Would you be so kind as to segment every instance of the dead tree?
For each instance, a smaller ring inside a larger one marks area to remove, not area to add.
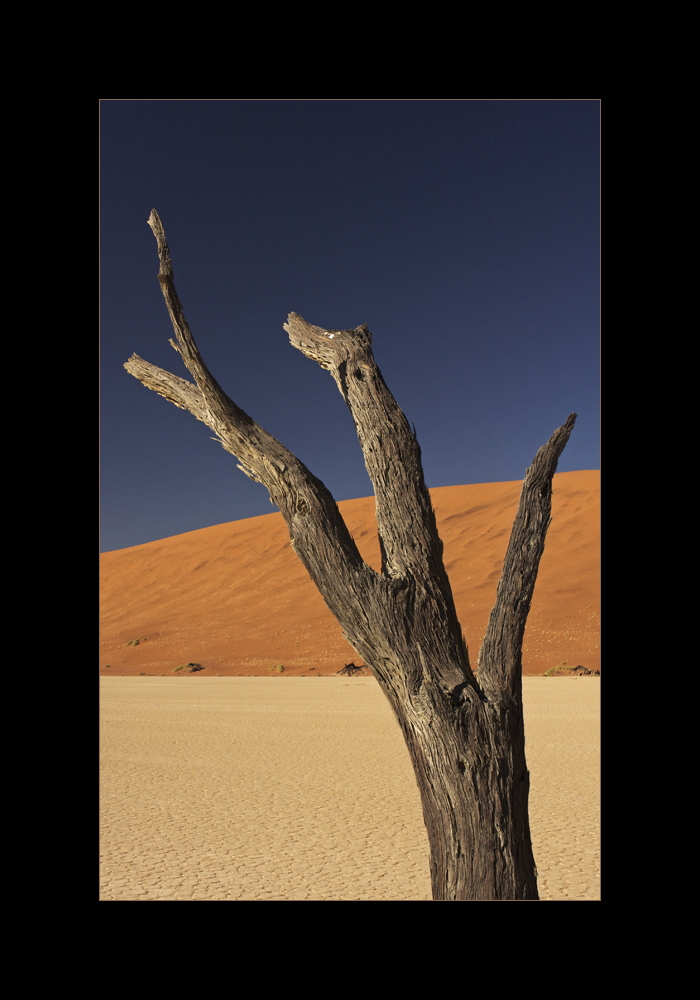
[[[210,427],[225,450],[237,457],[241,471],[266,487],[287,523],[292,545],[353,648],[369,666],[390,703],[403,732],[416,775],[431,852],[430,862],[433,900],[538,900],[528,814],[529,775],[525,758],[521,673],[522,639],[550,517],[553,473],[576,419],[573,413],[538,452],[526,475],[496,597],[476,669],[472,669],[443,562],[442,550],[416,437],[386,385],[372,355],[370,332],[365,324],[353,330],[323,330],[291,312],[285,327],[292,345],[330,371],[352,415],[376,498],[376,515],[382,560],[380,573],[365,564],[329,490],[300,461],[232,401],[209,372],[194,342],[174,285],[171,260],[161,220],[154,210],[148,220],[157,240],[160,263],[159,279],[178,342],[170,341],[194,379],[194,383],[164,371],[133,355],[124,367],[141,382]]]

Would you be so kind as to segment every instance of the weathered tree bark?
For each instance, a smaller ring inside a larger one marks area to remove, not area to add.
[[[249,477],[264,484],[286,521],[293,546],[351,645],[369,666],[388,699],[404,734],[418,782],[431,852],[433,900],[538,900],[536,870],[531,845],[528,814],[529,775],[525,759],[521,679],[522,640],[551,511],[552,478],[576,418],[573,413],[537,454],[526,475],[494,607],[479,657],[477,672],[473,672],[455,608],[416,437],[386,385],[372,355],[370,331],[364,325],[352,330],[323,330],[292,312],[285,327],[292,345],[330,371],[351,411],[374,490],[383,568],[378,574],[363,561],[329,491],[298,459],[259,426],[227,396],[205,366],[187,324],[174,285],[170,256],[161,221],[154,210],[148,220],[158,242],[161,286],[176,335],[175,346],[194,379],[193,384],[132,356],[124,367],[147,386],[207,424]]]

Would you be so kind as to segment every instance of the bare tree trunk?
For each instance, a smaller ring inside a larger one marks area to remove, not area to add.
[[[372,669],[402,728],[417,778],[431,851],[431,877],[434,900],[538,900],[528,816],[529,775],[525,759],[521,680],[522,640],[551,511],[552,477],[575,420],[573,413],[538,453],[526,475],[495,604],[481,650],[476,674],[472,671],[442,557],[442,546],[424,477],[417,439],[386,385],[372,355],[370,331],[364,325],[352,330],[324,330],[291,313],[285,326],[293,346],[331,372],[351,412],[375,493],[382,566],[380,574],[364,563],[329,491],[297,458],[260,427],[226,395],[205,366],[188,327],[175,289],[169,252],[161,221],[154,210],[148,221],[158,241],[161,285],[177,338],[174,344],[195,381],[195,385],[132,356],[124,368],[146,385],[212,428],[223,447],[238,458],[242,471],[265,486],[286,520],[293,546],[351,645]]]

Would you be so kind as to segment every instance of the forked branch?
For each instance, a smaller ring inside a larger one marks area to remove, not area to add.
[[[206,367],[189,328],[174,284],[172,264],[162,223],[154,209],[148,221],[157,239],[160,264],[159,279],[177,340],[177,348],[196,385],[152,365],[135,355],[123,367],[148,387],[181,408],[186,409],[212,429],[225,449],[238,458],[245,473],[265,486],[286,520],[293,545],[333,613],[338,617],[354,600],[348,597],[348,579],[358,575],[362,579],[365,601],[375,573],[364,563],[329,491],[296,457],[231,400]]]
[[[145,385],[178,407],[187,410],[203,423],[210,425],[211,417],[204,403],[202,394],[196,385],[155,366],[143,360],[134,353],[124,366],[126,370]]]

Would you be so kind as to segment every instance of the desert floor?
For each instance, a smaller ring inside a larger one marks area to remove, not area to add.
[[[372,901],[430,901],[427,842],[416,784],[400,730],[374,678],[206,677],[102,677],[101,900]],[[523,678],[528,767],[531,772],[531,824],[541,899],[549,901],[599,901],[599,678]]]

